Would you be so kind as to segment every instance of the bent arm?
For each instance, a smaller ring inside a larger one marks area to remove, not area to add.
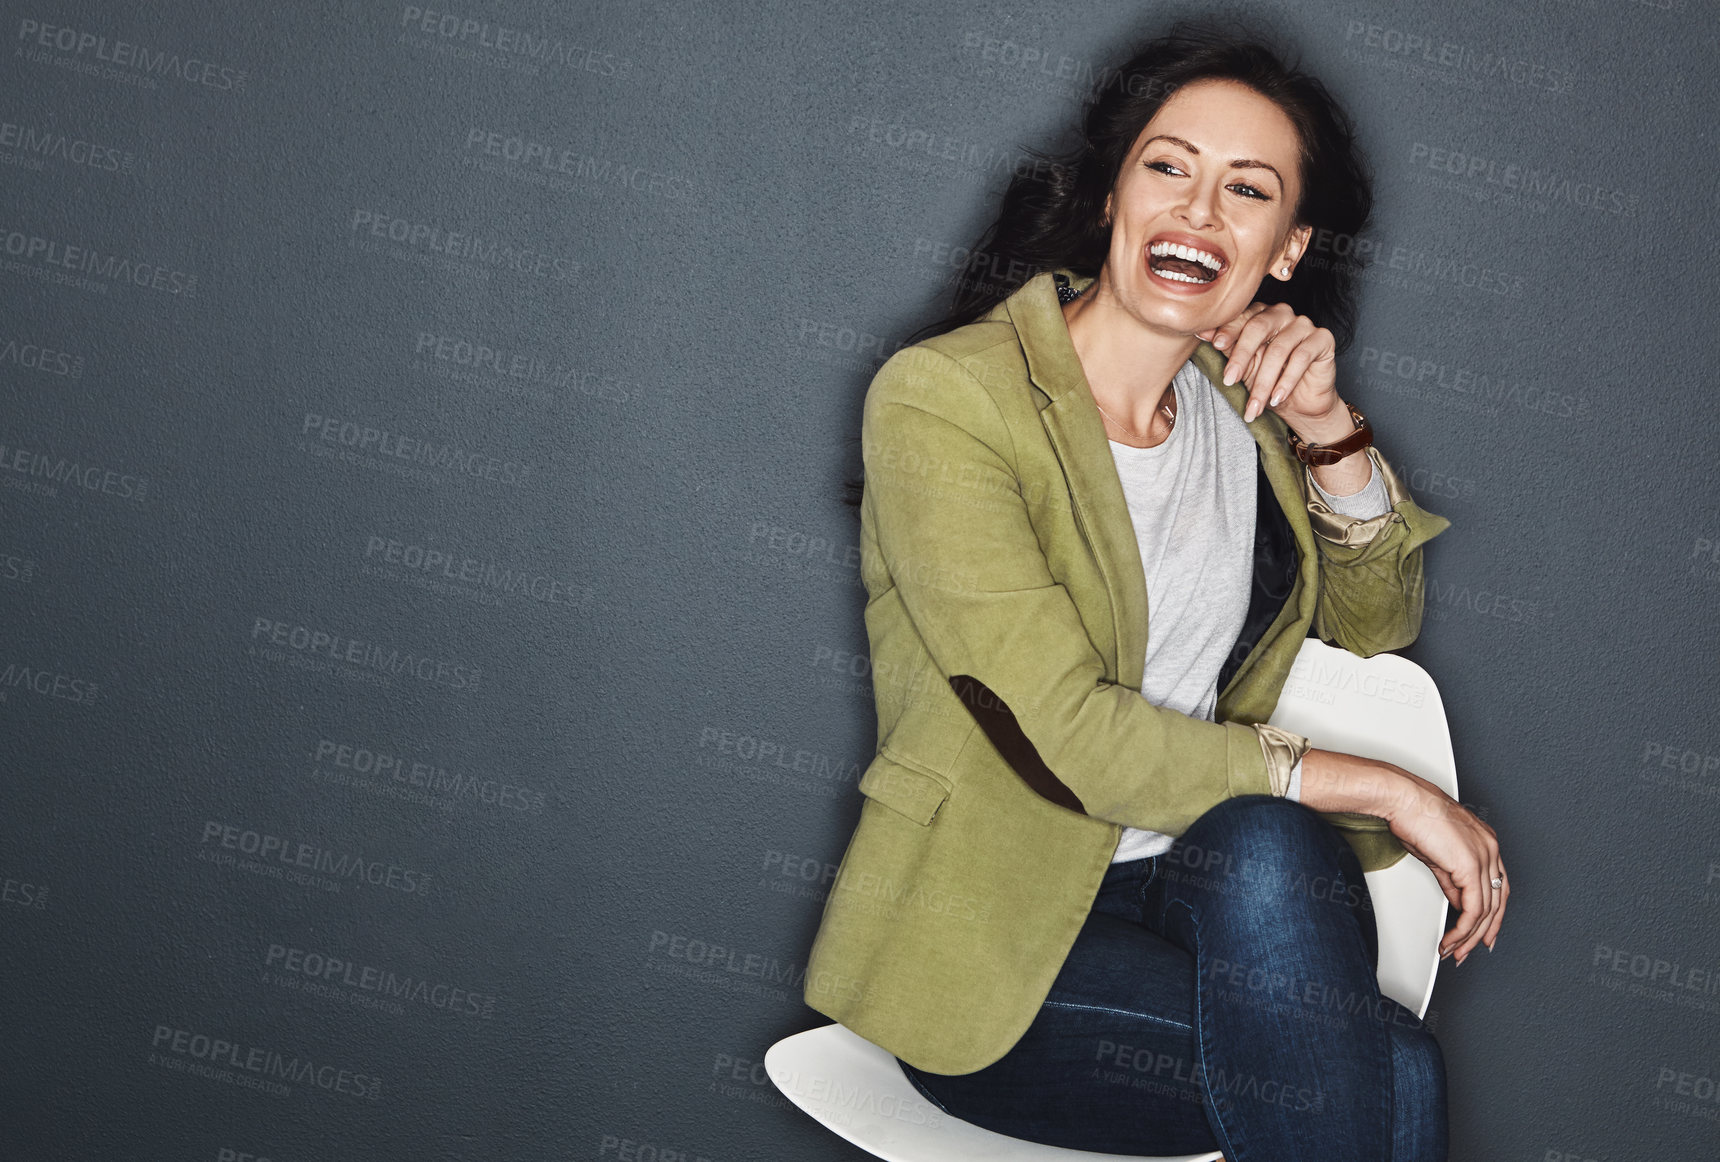
[[[940,673],[959,692],[983,685],[985,698],[968,702],[1000,750],[1036,790],[1047,772],[1068,794],[1062,805],[1111,822],[1175,835],[1226,797],[1283,792],[1307,739],[1270,726],[1201,720],[1151,704],[1139,692],[1109,680],[1073,598],[1052,574],[1014,467],[1014,443],[999,408],[984,387],[955,360],[922,346],[896,353],[880,370],[867,393],[862,422],[865,499],[879,551],[907,615]]]
[[[1449,520],[1419,507],[1375,446],[1363,450],[1375,469],[1369,485],[1357,494],[1327,500],[1309,473],[1308,512],[1320,558],[1321,586],[1313,627],[1320,638],[1363,657],[1408,646],[1418,636],[1422,621],[1424,584],[1422,544],[1451,526]],[[1381,486],[1390,507],[1374,515],[1360,516],[1370,492]]]

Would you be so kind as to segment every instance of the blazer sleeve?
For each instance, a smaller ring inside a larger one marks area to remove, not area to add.
[[[1208,721],[1156,706],[1137,691],[1107,680],[1102,660],[1069,592],[1054,578],[1030,516],[1030,505],[1056,501],[1024,495],[1014,463],[1014,443],[1000,409],[984,386],[956,360],[925,346],[898,351],[878,372],[866,395],[862,423],[863,490],[880,556],[908,618],[944,679],[954,687],[976,679],[1006,712],[1032,763],[1042,764],[1075,799],[1062,805],[1123,825],[1179,835],[1206,810],[1230,796],[1282,793],[1306,739],[1241,723]],[[1020,775],[1039,789],[1012,748],[999,747]]]
[[[1418,637],[1423,617],[1425,581],[1421,545],[1451,526],[1448,519],[1420,508],[1375,446],[1365,450],[1383,481],[1392,508],[1366,520],[1334,511],[1312,487],[1308,491],[1308,511],[1320,560],[1321,586],[1313,626],[1318,637],[1363,657],[1408,646]]]

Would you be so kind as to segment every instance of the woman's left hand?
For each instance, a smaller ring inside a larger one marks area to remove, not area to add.
[[[1269,405],[1299,432],[1345,409],[1335,390],[1335,335],[1282,303],[1269,305],[1254,301],[1230,322],[1196,334],[1226,354],[1225,383],[1242,381],[1250,393],[1242,417],[1251,422]]]

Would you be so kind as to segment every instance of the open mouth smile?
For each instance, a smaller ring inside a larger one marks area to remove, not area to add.
[[[1210,286],[1228,268],[1228,262],[1224,255],[1216,251],[1160,237],[1148,244],[1147,265],[1151,274],[1166,281],[1194,286]]]

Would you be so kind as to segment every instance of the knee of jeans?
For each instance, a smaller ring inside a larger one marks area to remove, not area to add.
[[[1360,869],[1350,848],[1334,828],[1315,811],[1298,802],[1271,795],[1245,795],[1226,799],[1199,817],[1179,839],[1176,857],[1183,869],[1263,880],[1300,873],[1315,876],[1343,871],[1359,877]]]

